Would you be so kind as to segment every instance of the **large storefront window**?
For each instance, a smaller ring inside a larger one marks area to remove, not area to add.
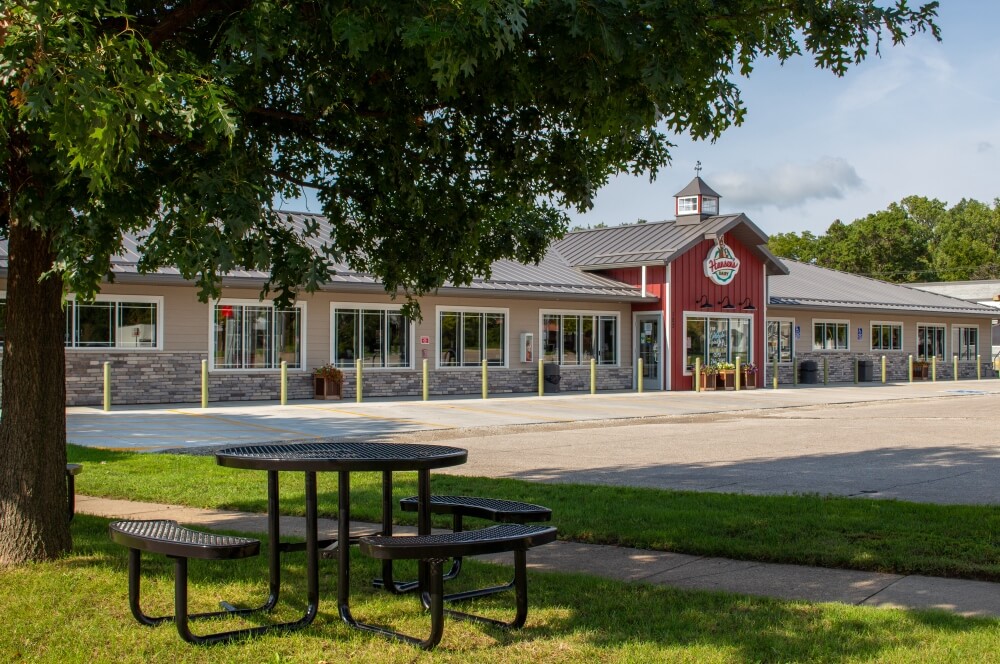
[[[955,355],[956,353],[960,361],[975,361],[979,353],[978,340],[978,327],[971,327],[953,326],[954,341],[953,342]]]
[[[558,313],[551,312],[542,314],[542,332],[544,361],[565,365],[585,364],[596,358],[598,364],[613,365],[617,363],[617,352],[619,317],[615,315],[605,315]]]
[[[285,310],[277,310],[270,304],[242,304],[216,303],[213,312],[212,356],[214,369],[258,370],[279,368],[282,361],[286,361],[289,368],[301,368],[302,331],[301,318],[301,307]]]
[[[946,333],[944,325],[932,325],[922,324],[917,326],[917,351],[918,359],[925,361],[929,361],[932,357],[936,357],[941,361],[945,356],[945,335]]]
[[[752,361],[751,350],[752,346],[750,317],[721,317],[685,316],[686,336],[686,368],[689,372],[694,369],[695,360],[700,357],[704,366],[717,364],[721,362],[734,363],[738,357],[742,363],[746,364]]]
[[[142,348],[157,348],[159,344],[158,338],[160,301],[123,301],[99,299],[95,302],[87,303],[70,300],[66,302],[66,348],[110,348],[119,349]]]
[[[776,355],[779,362],[785,363],[792,361],[792,342],[794,321],[789,320],[769,320],[767,323],[767,363],[773,363]]]
[[[336,366],[353,369],[357,360],[362,359],[364,367],[387,368],[410,367],[410,322],[397,310],[370,307],[362,308],[338,307],[332,309],[332,337],[334,341],[333,361]]]
[[[902,350],[902,323],[871,323],[871,346],[873,351],[898,351]]]
[[[848,333],[848,322],[844,321],[813,321],[814,333],[813,350],[849,350]]]
[[[446,367],[473,366],[480,366],[484,359],[489,366],[504,366],[506,347],[506,313],[485,311],[439,311],[439,348],[440,366]]]

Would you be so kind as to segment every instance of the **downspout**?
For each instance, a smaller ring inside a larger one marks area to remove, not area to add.
[[[641,293],[643,298],[647,297],[646,291],[647,281],[647,269],[646,265],[641,265]]]

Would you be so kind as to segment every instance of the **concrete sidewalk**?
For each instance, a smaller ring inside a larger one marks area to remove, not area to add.
[[[531,551],[528,564],[535,570],[584,573],[622,581],[634,581],[683,589],[728,592],[816,602],[835,602],[863,606],[942,610],[965,616],[1000,617],[1000,584],[984,582],[762,563],[560,541]],[[253,533],[266,533],[266,517],[260,514],[198,509],[168,505],[77,496],[77,512],[108,518],[170,519],[207,528],[224,529]],[[297,517],[281,517],[282,534],[304,537],[304,519]],[[320,536],[336,534],[336,520],[319,519]],[[352,530],[372,530],[376,524],[353,523]],[[495,562],[510,563],[507,556],[495,556]],[[398,532],[408,532],[404,526]]]

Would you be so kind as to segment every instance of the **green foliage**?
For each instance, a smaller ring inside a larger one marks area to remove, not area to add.
[[[1000,199],[996,199],[992,206],[973,200],[964,199],[949,209],[943,201],[911,195],[885,209],[848,224],[836,220],[828,228],[826,233],[818,237],[809,232],[776,234],[769,239],[769,249],[779,256],[894,282],[944,281],[1000,278]]]
[[[220,274],[239,268],[267,270],[281,296],[320,285],[336,262],[379,276],[388,291],[418,294],[487,273],[494,259],[538,260],[550,239],[566,230],[565,208],[588,209],[597,189],[619,172],[655,174],[669,159],[668,132],[714,139],[746,112],[733,76],[749,73],[756,58],[774,55],[782,59],[806,53],[839,76],[887,38],[896,43],[921,30],[937,36],[936,1],[911,10],[903,1],[884,9],[871,1],[778,5],[760,0],[723,4],[658,0],[643,3],[504,0],[280,3],[239,1],[152,3],[142,0],[26,0],[3,6],[0,39],[1,132],[0,228],[19,218],[48,231],[56,258],[52,271],[83,298],[95,293],[125,230],[142,234],[143,271],[173,265],[201,287],[203,297],[217,294]],[[291,233],[269,209],[275,196],[293,196],[312,187],[334,229],[330,237],[306,239]]]

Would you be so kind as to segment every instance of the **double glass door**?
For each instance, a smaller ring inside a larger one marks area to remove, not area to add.
[[[642,361],[642,369],[640,377],[644,390],[659,390],[663,388],[662,377],[662,356],[663,358],[660,327],[661,323],[659,316],[638,316],[637,321],[638,356]]]

